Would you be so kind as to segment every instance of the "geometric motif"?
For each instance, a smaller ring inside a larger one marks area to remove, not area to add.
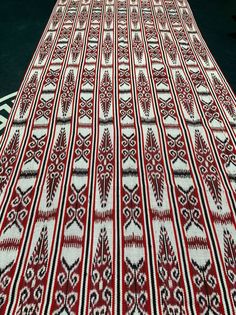
[[[107,33],[105,38],[104,40],[103,47],[103,51],[105,58],[106,63],[108,63],[111,55],[112,49],[112,41],[110,33]]]
[[[125,299],[127,302],[129,312],[128,310],[127,314],[147,314],[146,310],[145,312],[147,301],[147,294],[144,290],[147,279],[146,278],[144,266],[144,262],[143,258],[139,259],[137,263],[133,263],[127,256],[126,261],[126,272],[124,280],[126,284],[129,289],[125,294]]]
[[[112,85],[110,76],[108,72],[109,71],[105,71],[101,82],[100,91],[100,101],[103,112],[105,117],[107,117],[111,106],[112,94]]]
[[[235,144],[236,118],[236,99],[199,32],[187,0],[58,0],[20,87],[0,145],[0,314],[82,314],[167,314],[236,314],[236,233],[236,148]]]
[[[159,146],[158,145],[153,132],[151,128],[148,131],[146,140],[145,151],[145,156],[147,163],[146,167],[147,169],[149,180],[151,183],[152,187],[156,200],[158,206],[162,206],[163,199],[164,179],[163,167],[160,162],[161,161],[160,150]]]
[[[184,79],[182,75],[178,72],[176,74],[176,80],[178,93],[180,100],[181,105],[183,105],[183,106],[191,118],[195,117],[194,116],[194,103],[192,95],[190,92],[190,89],[187,83]]]
[[[45,283],[44,279],[46,275],[48,264],[48,239],[47,228],[48,227],[44,226],[41,231],[40,236],[37,242],[33,252],[28,263],[27,268],[25,272],[21,290],[17,314],[22,314],[22,312],[26,314],[38,314],[40,311],[40,304],[41,304],[44,292],[44,287]]]
[[[173,63],[177,63],[176,62],[177,53],[176,48],[174,43],[168,34],[166,34],[165,37],[164,46],[168,55]]]
[[[72,57],[73,62],[76,62],[81,50],[82,50],[82,37],[81,33],[78,33],[71,47]]]
[[[212,272],[212,266],[210,260],[206,260],[206,262],[200,265],[194,260],[192,260],[192,263],[196,273],[194,274],[193,279],[195,285],[198,290],[199,291],[197,296],[200,307],[202,314],[220,314],[218,311],[220,307],[220,303],[221,303],[219,294],[215,291],[217,283],[217,281]]]
[[[71,69],[67,76],[63,87],[62,90],[63,92],[61,96],[62,99],[61,104],[62,108],[63,116],[65,116],[72,102],[73,97],[74,95],[75,81],[73,69],[72,71]]]
[[[165,227],[162,226],[160,232],[160,236],[158,256],[158,270],[160,285],[160,293],[161,297],[162,309],[163,314],[169,314],[174,313],[179,314],[183,314],[185,313],[183,289],[181,287],[181,275],[178,262]]]
[[[198,162],[199,162],[200,166],[200,171],[207,186],[211,194],[213,199],[216,204],[218,209],[222,209],[221,190],[220,179],[217,170],[214,165],[214,161],[212,156],[210,152],[210,150],[201,134],[197,129],[195,132],[195,150]]]
[[[227,271],[228,278],[230,282],[231,289],[231,293],[233,300],[234,306],[236,306],[236,291],[235,287],[236,283],[236,263],[235,259],[236,255],[236,246],[235,242],[232,237],[232,236],[228,230],[224,230],[224,258],[225,264]]]
[[[142,60],[143,54],[143,50],[142,43],[140,39],[138,34],[136,33],[135,33],[133,41],[133,45],[135,53],[136,56],[139,62],[143,61]]]
[[[62,177],[62,173],[64,168],[64,161],[66,157],[65,151],[67,146],[66,139],[66,132],[64,128],[62,128],[59,134],[53,149],[53,151],[50,158],[50,163],[48,168],[47,179],[47,207],[50,207],[55,196],[56,191],[59,185],[59,183]]]
[[[234,120],[235,122],[236,118],[236,109],[233,100],[228,91],[225,87],[215,75],[212,75],[213,84],[219,101],[221,105],[225,108],[228,113]]]
[[[38,83],[38,74],[36,71],[31,77],[23,91],[23,92],[20,103],[20,118],[23,118],[28,109],[32,104],[36,92],[36,88]]]
[[[112,314],[111,310],[112,306],[112,295],[113,295],[111,283],[113,274],[112,269],[112,262],[109,245],[106,228],[101,229],[97,245],[95,256],[93,260],[92,270],[91,275],[91,288],[89,302],[89,314]]]
[[[138,98],[141,106],[146,116],[149,116],[150,109],[151,105],[151,101],[150,88],[148,81],[143,71],[140,71],[138,77],[137,87],[138,93]]]
[[[98,157],[99,163],[97,168],[98,172],[98,181],[99,189],[101,204],[102,207],[105,207],[107,203],[107,200],[110,188],[113,175],[113,158],[114,160],[112,142],[110,136],[109,130],[105,128],[103,135],[99,148],[98,153]]]
[[[51,48],[52,44],[52,33],[50,33],[45,40],[43,44],[40,48],[39,60],[39,64],[41,64],[44,60],[48,54]]]
[[[16,156],[18,152],[19,148],[19,130],[16,130],[4,151],[4,152],[0,160],[0,194],[1,194],[8,181],[8,180],[13,169],[14,163],[16,159]]]
[[[106,24],[108,29],[112,26],[111,25],[113,18],[113,12],[111,7],[108,7],[105,17]]]
[[[206,50],[204,46],[203,47],[201,43],[196,36],[194,36],[193,39],[194,47],[196,51],[201,57],[206,64],[208,63],[208,58]]]

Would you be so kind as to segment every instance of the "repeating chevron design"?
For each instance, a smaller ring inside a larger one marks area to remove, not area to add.
[[[3,133],[6,125],[6,123],[8,118],[11,110],[14,104],[14,102],[16,95],[17,92],[14,92],[2,98],[0,98],[0,138]]]

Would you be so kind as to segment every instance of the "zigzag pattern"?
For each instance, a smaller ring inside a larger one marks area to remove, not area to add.
[[[6,123],[12,108],[13,107],[16,95],[17,92],[14,92],[0,99],[0,138],[3,133],[6,125]]]

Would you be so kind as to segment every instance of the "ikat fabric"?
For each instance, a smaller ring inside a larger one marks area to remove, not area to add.
[[[23,80],[0,143],[0,314],[34,315],[39,314],[94,314],[98,315],[125,314],[200,314],[204,315],[236,314],[236,119],[235,96],[205,44],[186,0],[58,0]]]

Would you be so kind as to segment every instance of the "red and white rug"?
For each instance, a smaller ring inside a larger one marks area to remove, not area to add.
[[[18,93],[0,145],[0,314],[171,314],[236,314],[236,134],[236,105],[235,97],[202,38],[186,0],[58,0],[37,48]]]

